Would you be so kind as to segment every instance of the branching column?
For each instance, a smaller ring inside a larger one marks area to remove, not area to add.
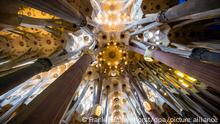
[[[160,114],[158,112],[154,107],[154,105],[149,99],[146,92],[144,90],[143,86],[136,80],[135,79],[132,75],[129,74],[129,72],[127,72],[129,76],[129,78],[131,81],[131,87],[133,87],[137,93],[137,97],[138,96],[140,101],[138,102],[141,102],[140,105],[143,109],[145,109],[145,111],[143,110],[145,112],[151,117],[155,124],[158,124],[158,122],[154,121],[157,119],[155,118],[160,118]],[[150,106],[147,106],[151,108],[146,108],[147,107],[143,104],[147,103]],[[133,86],[132,84],[133,82]],[[148,109],[150,110],[147,110]]]
[[[15,72],[14,72],[2,77],[0,77],[0,95],[6,92],[15,87],[24,82],[33,76],[40,73],[45,71],[49,71],[52,66],[52,64],[49,59],[43,58],[41,59],[39,59],[34,63],[26,67]]]
[[[10,122],[12,124],[58,124],[60,121],[66,110],[68,106],[72,100],[75,92],[80,84],[80,83],[87,68],[92,61],[92,57],[89,55],[85,54],[73,65],[65,72],[35,99]]]

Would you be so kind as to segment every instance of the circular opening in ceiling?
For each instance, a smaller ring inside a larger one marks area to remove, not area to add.
[[[104,39],[107,39],[107,37],[108,36],[104,35],[103,34],[102,39],[106,40]]]
[[[91,75],[93,73],[90,71],[88,71],[88,75]]]

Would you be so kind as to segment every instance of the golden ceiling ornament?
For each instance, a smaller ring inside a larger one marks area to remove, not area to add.
[[[111,70],[111,69],[116,70],[120,68],[118,67],[121,67],[127,64],[127,54],[125,48],[124,48],[119,45],[121,44],[113,41],[111,41],[105,45],[98,54],[97,59],[98,57],[98,60],[99,66],[103,66],[104,68],[104,66]]]

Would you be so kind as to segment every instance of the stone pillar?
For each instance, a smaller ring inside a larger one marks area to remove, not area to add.
[[[161,51],[157,50],[154,50],[152,54],[152,57],[157,60],[171,67],[189,75],[197,79],[207,85],[215,89],[220,92],[220,67],[209,64],[203,63],[199,61],[182,57],[174,54]]]
[[[95,107],[94,105],[92,109],[93,109],[91,116],[91,118],[95,119],[93,120],[98,119],[99,119],[104,116],[101,115],[102,114],[104,113],[102,111],[101,114],[99,115],[95,115],[98,114],[96,112],[97,110],[95,109],[100,109],[97,107],[101,107],[101,99],[102,91],[103,79],[103,75],[102,74],[98,74],[100,75],[98,80],[99,81],[95,82],[97,86],[96,85],[97,89],[93,92],[97,92],[95,93],[95,97],[94,101]],[[101,122],[92,121],[90,122],[88,123],[90,124],[98,124]]]
[[[214,9],[218,9],[220,7],[220,3],[219,0],[188,0],[188,1],[182,4],[180,4],[168,9],[167,11],[163,11],[158,18],[159,21],[162,22],[170,22],[178,20],[178,18],[201,12],[203,12]]]
[[[145,110],[142,110],[145,112],[151,117],[153,121],[157,118],[161,118],[160,114],[158,112],[154,107],[156,107],[153,105],[155,104],[151,102],[148,98],[147,94],[144,90],[141,84],[136,80],[135,80],[133,76],[128,73],[130,72],[127,72],[131,81],[131,83],[132,83],[134,84],[130,86],[133,86],[136,91],[138,96],[140,100],[139,102],[141,103],[139,103],[142,107],[143,108],[145,109]],[[148,102],[149,106],[150,104],[151,109],[150,110],[146,110],[147,109],[144,107],[144,104],[143,106],[144,102]],[[158,124],[161,122],[156,122],[156,121],[153,123]]]
[[[100,73],[100,75],[99,79],[97,83],[98,83],[97,86],[97,90],[96,97],[95,104],[101,104],[101,100],[102,88],[103,81],[103,77]]]
[[[136,47],[130,46],[128,48],[129,51],[132,51],[140,54],[143,55],[145,54],[145,51],[142,49]]]
[[[109,113],[108,115],[109,109],[108,103],[109,101],[109,95],[108,97],[110,90],[109,92],[109,88],[106,88],[106,95],[105,108],[103,114],[103,116],[102,116],[104,120],[103,119],[104,122],[102,123],[107,124],[108,123],[107,120],[108,122],[108,117]]]
[[[59,17],[71,23],[73,23],[77,25],[78,26],[82,27],[86,26],[86,18],[78,11],[74,8],[68,3],[64,0],[19,0],[26,5],[37,9]]]
[[[87,54],[85,54],[73,65],[56,80],[46,89],[38,96],[23,110],[14,118],[8,123],[15,124],[58,124],[63,116],[68,106],[72,100],[75,92],[80,84],[80,83],[87,68],[93,60],[91,56]]]
[[[49,71],[51,69],[52,65],[52,64],[49,59],[45,58],[40,58],[42,59],[39,59],[34,63],[26,67],[14,72],[9,74],[2,77],[0,77],[0,95],[19,85],[29,79],[33,76],[42,72]]]
[[[220,53],[212,52],[208,50],[205,48],[194,48],[192,51],[192,55],[191,53],[190,58],[197,60],[205,61],[208,62],[213,63],[220,64]]]

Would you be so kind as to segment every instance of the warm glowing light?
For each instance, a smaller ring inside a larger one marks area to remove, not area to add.
[[[102,107],[99,105],[97,105],[95,109],[95,113],[94,114],[99,117],[101,115],[102,111]]]
[[[184,81],[181,79],[179,79],[179,82],[183,83]]]
[[[174,73],[180,77],[183,78],[184,76],[185,75],[181,72],[177,70],[174,72]]]
[[[183,81],[185,80],[179,79],[179,83],[180,82],[182,86],[187,87],[188,87],[190,86]]]
[[[147,111],[151,111],[152,109],[152,108],[149,102],[145,101],[144,100],[143,104],[145,108]]]
[[[148,62],[153,62],[153,59],[150,57],[144,57],[144,60]]]
[[[120,1],[115,0],[113,1],[105,1],[101,4],[103,4],[102,8],[102,12],[100,12],[96,15],[95,20],[99,25],[100,23],[101,28],[102,28],[106,31],[121,31],[124,26],[131,20],[130,14],[127,12],[123,12],[123,14],[121,14],[121,8],[123,7],[124,3]]]
[[[111,76],[116,76],[117,74],[117,72],[115,71],[111,71]]]
[[[97,68],[100,66],[97,64],[96,67]]]
[[[196,82],[198,80],[192,77],[188,76],[187,76],[187,78],[189,81]]]
[[[189,87],[189,85],[185,83],[181,83],[181,85],[183,85],[185,87]]]
[[[112,64],[109,62],[106,64],[109,66]]]
[[[167,96],[167,93],[164,93],[164,96]]]
[[[110,2],[112,1],[110,1],[105,2],[109,5],[113,4]]]

